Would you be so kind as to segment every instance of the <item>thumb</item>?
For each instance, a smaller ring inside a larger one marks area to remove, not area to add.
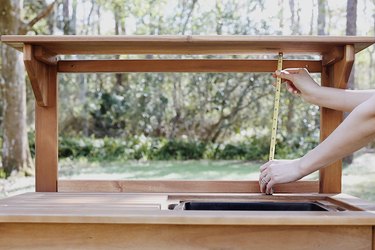
[[[281,78],[284,79],[291,80],[293,79],[293,75],[288,72],[289,71],[283,70],[276,70],[275,73],[276,76]]]

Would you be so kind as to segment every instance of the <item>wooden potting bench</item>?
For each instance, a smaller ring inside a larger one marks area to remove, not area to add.
[[[35,97],[36,191],[0,200],[0,246],[5,248],[54,249],[126,248],[133,249],[250,249],[304,249],[364,249],[375,250],[375,204],[341,193],[342,163],[338,161],[321,170],[318,181],[302,181],[274,186],[275,195],[269,196],[260,194],[258,180],[241,181],[117,180],[58,180],[58,96],[57,73],[173,72],[275,72],[277,59],[235,59],[231,58],[217,59],[157,59],[127,60],[115,59],[83,59],[61,60],[60,55],[129,55],[133,54],[208,55],[276,55],[282,51],[286,57],[293,55],[316,56],[311,60],[284,60],[283,67],[306,68],[313,73],[321,73],[322,85],[338,88],[345,88],[357,53],[375,43],[375,37],[287,36],[29,36],[7,35],[0,38],[2,42],[22,52],[26,68]],[[192,211],[174,209],[185,200],[213,201],[258,201],[289,202],[316,201],[328,207],[329,211]],[[342,112],[321,107],[320,140],[325,139],[343,120]]]

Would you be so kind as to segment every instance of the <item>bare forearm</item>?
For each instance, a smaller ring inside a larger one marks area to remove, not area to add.
[[[352,110],[375,94],[375,90],[348,90],[340,89],[325,87],[320,87],[316,89],[315,94],[305,98],[307,101],[314,104],[336,110],[351,112]]]
[[[324,141],[314,149],[301,158],[300,166],[304,174],[308,174],[321,168],[355,151],[364,146],[375,138],[375,94],[371,98],[356,107],[353,111],[335,131]]]

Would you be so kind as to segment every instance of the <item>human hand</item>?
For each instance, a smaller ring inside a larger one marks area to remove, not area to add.
[[[282,82],[286,84],[287,91],[295,95],[300,95],[304,99],[309,102],[313,99],[320,87],[312,78],[306,68],[288,68],[280,71],[278,70],[273,73],[274,78],[278,77],[282,77]]]
[[[303,172],[301,167],[300,158],[295,160],[273,160],[266,163],[260,167],[260,178],[259,176],[260,192],[268,194],[272,194],[272,187],[276,184],[293,182],[298,180],[307,174]]]

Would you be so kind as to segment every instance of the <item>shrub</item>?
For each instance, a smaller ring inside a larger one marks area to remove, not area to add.
[[[206,144],[198,141],[182,140],[178,140],[174,139],[164,143],[162,147],[154,153],[154,159],[161,160],[168,160],[172,159],[176,160],[203,159]]]
[[[59,158],[86,158],[93,161],[130,160],[192,160],[203,159],[226,160],[267,160],[269,152],[269,138],[266,136],[258,136],[248,137],[239,142],[229,142],[220,144],[203,142],[197,140],[177,139],[156,138],[146,137],[142,135],[126,138],[116,138],[106,137],[102,138],[88,137],[59,137]],[[276,159],[285,158],[293,158],[301,156],[316,145],[315,139],[307,138],[295,138],[287,140],[284,138],[278,138],[276,149]],[[29,135],[30,148],[32,155],[35,156],[35,149],[34,134]]]

